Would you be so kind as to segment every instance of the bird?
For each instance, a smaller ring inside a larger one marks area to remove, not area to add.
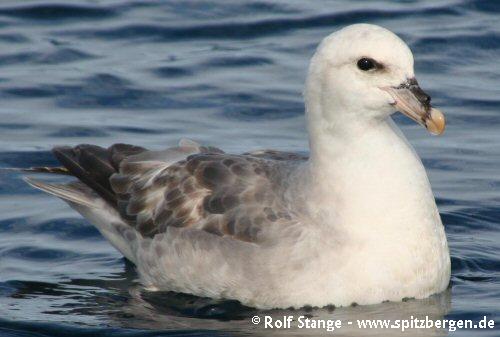
[[[419,157],[391,117],[398,110],[437,136],[444,132],[445,114],[432,106],[430,96],[421,89],[415,77],[413,53],[402,39],[387,29],[376,25],[361,23],[347,26],[330,34],[321,41],[310,61],[303,95],[309,142],[309,155],[275,150],[259,150],[236,154],[227,153],[218,148],[183,139],[175,146],[162,150],[152,150],[128,144],[115,144],[107,148],[87,144],[54,147],[53,152],[61,166],[33,168],[27,171],[70,176],[77,178],[68,183],[51,183],[25,177],[31,186],[60,198],[89,221],[127,259],[135,264],[142,286],[149,291],[171,291],[224,300],[236,300],[244,305],[260,309],[361,305],[428,297],[446,289],[450,279],[450,256],[445,232],[426,171]]]

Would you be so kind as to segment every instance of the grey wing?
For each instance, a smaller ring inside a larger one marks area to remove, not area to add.
[[[200,146],[192,141],[181,141],[179,146],[162,151],[149,151],[144,148],[126,144],[116,144],[106,149],[95,145],[82,144],[74,147],[57,147],[52,150],[62,167],[36,167],[25,170],[29,172],[70,175],[75,177],[79,180],[65,184],[58,184],[48,183],[31,179],[24,179],[27,183],[36,188],[65,200],[72,207],[93,223],[110,242],[132,262],[136,258],[132,249],[141,233],[133,229],[141,226],[145,223],[147,212],[142,212],[142,216],[138,217],[134,215],[133,207],[138,207],[137,195],[118,194],[111,185],[111,177],[123,174],[123,186],[130,186],[132,194],[137,191],[146,189],[155,176],[174,163],[196,153],[223,153],[219,149]],[[155,195],[146,194],[146,206],[154,208]]]
[[[30,181],[33,186],[73,203],[83,205],[88,208],[103,207],[99,200],[103,201],[107,206],[116,210],[124,225],[133,227],[144,237],[151,237],[166,232],[169,227],[196,229],[216,235],[249,242],[260,243],[278,238],[283,230],[292,230],[298,222],[297,217],[285,196],[288,186],[289,176],[305,158],[291,153],[267,150],[235,155],[226,154],[218,148],[200,146],[195,142],[184,140],[178,146],[161,151],[149,151],[143,148],[124,144],[116,144],[107,149],[91,145],[55,148],[53,152],[63,166],[58,168],[34,168],[33,172],[40,172],[71,175],[78,178],[79,182],[66,185],[47,184],[42,182]]]
[[[250,154],[232,155],[206,149],[204,152],[193,154],[174,163],[168,161],[164,162],[150,153],[136,155],[122,162],[119,172],[111,177],[111,186],[117,195],[121,215],[145,237],[151,237],[164,232],[170,227],[198,229],[220,236],[225,236],[246,242],[262,243],[297,224],[297,218],[284,197],[288,181],[288,176],[303,158],[284,159],[290,155],[281,155],[280,159],[276,159],[278,152],[273,152],[273,158]]]

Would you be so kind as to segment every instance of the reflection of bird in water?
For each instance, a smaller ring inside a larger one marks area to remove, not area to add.
[[[247,335],[251,332],[252,336],[273,336],[277,335],[290,336],[324,336],[330,333],[322,329],[311,329],[299,328],[297,320],[300,315],[315,320],[341,320],[341,328],[333,332],[337,336],[366,336],[367,331],[373,336],[401,336],[401,329],[360,329],[357,325],[357,320],[390,320],[394,322],[398,320],[408,320],[412,318],[436,320],[442,320],[451,308],[451,289],[421,300],[412,299],[401,302],[390,302],[368,306],[354,306],[338,308],[304,308],[296,310],[274,310],[262,311],[236,305],[233,301],[222,301],[216,302],[208,298],[194,298],[187,295],[177,294],[170,292],[152,292],[142,291],[139,286],[130,288],[131,299],[121,309],[121,313],[111,312],[109,319],[119,325],[132,328],[159,329],[189,329],[212,330],[231,333],[231,335]],[[448,334],[445,329],[428,328],[409,328],[405,330],[404,336],[443,336]],[[264,328],[263,321],[265,316],[271,317],[274,321],[281,320],[288,316],[293,316],[294,320],[288,329]],[[254,315],[261,317],[261,322],[256,325],[251,320]],[[349,320],[353,325],[348,324]]]
[[[257,151],[239,155],[227,154],[218,149],[183,140],[178,147],[157,152],[134,146],[119,144],[106,149],[90,145],[56,148],[54,153],[64,167],[41,170],[46,172],[73,175],[81,180],[61,186],[28,180],[33,186],[62,198],[94,224],[113,245],[137,266],[141,281],[150,289],[177,291],[205,297],[235,299],[246,305],[264,308],[361,304],[379,303],[386,300],[399,301],[406,297],[424,298],[444,290],[448,284],[450,275],[450,260],[445,234],[425,171],[420,160],[389,116],[398,109],[437,135],[444,131],[443,114],[430,106],[430,97],[421,90],[414,77],[412,54],[408,47],[394,34],[380,27],[362,24],[350,26],[325,38],[311,60],[305,93],[311,152],[310,158],[291,153],[275,151]]]

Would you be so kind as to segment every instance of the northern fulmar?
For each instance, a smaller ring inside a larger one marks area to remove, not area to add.
[[[188,140],[182,140],[178,146],[161,151],[152,151],[134,145],[116,144],[106,148],[85,144],[72,147],[57,147],[52,150],[62,166],[51,168],[36,168],[31,171],[71,175],[78,179],[64,185],[26,179],[32,186],[62,199],[94,225],[111,244],[136,265],[142,284],[149,289],[181,292],[207,297],[238,300],[243,304],[259,308],[281,308],[311,306],[370,304],[407,298],[423,298],[446,289],[450,278],[450,260],[446,237],[427,175],[420,159],[389,116],[399,110],[434,134],[443,133],[445,124],[444,115],[430,105],[430,98],[419,86],[414,76],[413,57],[409,47],[398,37],[387,29],[370,24],[355,24],[332,33],[321,42],[310,63],[304,94],[311,155],[269,150],[232,154]]]

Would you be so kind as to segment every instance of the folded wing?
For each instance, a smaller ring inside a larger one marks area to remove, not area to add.
[[[78,177],[79,182],[62,185],[48,184],[32,181],[32,185],[74,204],[80,200],[81,206],[88,208],[93,202],[101,208],[103,202],[115,211],[124,223],[133,228],[144,238],[152,238],[156,235],[167,231],[169,227],[194,229],[246,242],[263,243],[272,239],[280,231],[297,223],[296,216],[290,208],[285,196],[287,176],[305,157],[291,153],[267,150],[235,155],[227,154],[216,148],[201,146],[191,141],[181,141],[180,146],[161,151],[149,151],[141,147],[117,143],[107,149],[91,145],[55,148],[54,153],[64,168],[47,168],[47,172],[60,172]],[[91,194],[86,198],[84,193]]]

